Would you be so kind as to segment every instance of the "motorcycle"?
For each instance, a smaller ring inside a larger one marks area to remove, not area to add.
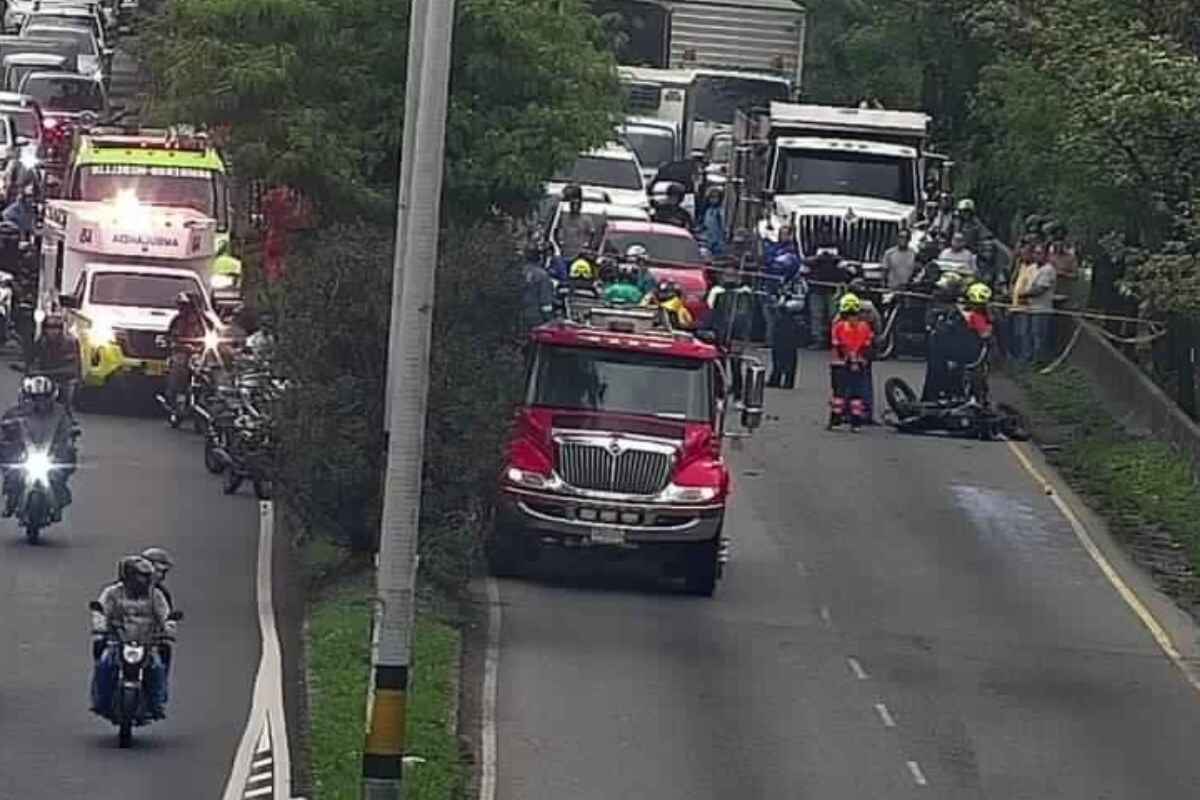
[[[14,287],[14,278],[11,273],[0,271],[0,347],[4,346],[13,335],[14,319],[13,313]]]
[[[273,441],[270,419],[250,413],[243,413],[234,420],[232,434],[224,459],[226,466],[223,490],[226,495],[235,494],[247,479],[252,483],[256,497],[260,500],[270,500],[273,495],[273,481],[271,475],[273,464]]]
[[[148,725],[153,721],[145,681],[147,668],[159,642],[149,643],[125,638],[119,627],[109,633],[108,650],[118,656],[117,685],[113,688],[111,706],[104,715],[113,724],[118,727],[118,747],[129,748],[132,744],[132,728]],[[166,619],[170,622],[183,620],[183,612],[173,610]],[[98,601],[91,601],[88,608],[95,613],[103,614],[104,610]]]

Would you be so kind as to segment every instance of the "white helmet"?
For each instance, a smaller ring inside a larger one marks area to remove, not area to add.
[[[633,244],[628,247],[625,252],[625,257],[630,260],[639,262],[645,260],[648,256],[648,250],[644,245],[638,244]]]
[[[27,377],[23,382],[22,387],[22,392],[31,399],[53,396],[55,389],[53,381],[49,378],[43,375]]]

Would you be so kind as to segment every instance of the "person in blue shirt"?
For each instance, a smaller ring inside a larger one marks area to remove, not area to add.
[[[724,244],[725,222],[724,211],[722,201],[722,190],[718,187],[711,187],[707,194],[707,204],[703,219],[703,232],[704,242],[712,256],[717,257],[724,255]]]
[[[35,199],[35,187],[28,184],[15,201],[4,210],[2,218],[4,222],[16,226],[23,236],[29,236],[33,233],[37,217],[37,209]]]

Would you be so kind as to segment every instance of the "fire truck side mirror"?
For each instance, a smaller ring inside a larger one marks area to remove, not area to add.
[[[743,385],[743,397],[742,426],[748,430],[754,430],[761,426],[764,414],[766,371],[763,366],[756,364],[746,364]]]

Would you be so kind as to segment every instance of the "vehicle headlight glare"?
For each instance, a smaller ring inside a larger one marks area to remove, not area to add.
[[[44,485],[48,484],[50,472],[53,465],[47,452],[39,450],[33,450],[28,453],[25,460],[24,467],[31,482]]]
[[[548,485],[548,481],[546,477],[537,473],[523,470],[510,466],[506,473],[507,480],[514,484],[525,486],[532,488],[544,488]]]
[[[699,487],[679,486],[671,484],[662,492],[661,499],[666,502],[683,503],[703,503],[711,501],[716,498],[719,490],[715,487]]]
[[[144,654],[144,648],[139,645],[125,645],[123,649],[123,656],[124,660],[127,664],[134,665],[142,661]]]
[[[98,346],[112,344],[115,340],[115,334],[113,328],[107,323],[102,321],[98,321],[93,323],[87,332],[88,338],[92,344]]]

